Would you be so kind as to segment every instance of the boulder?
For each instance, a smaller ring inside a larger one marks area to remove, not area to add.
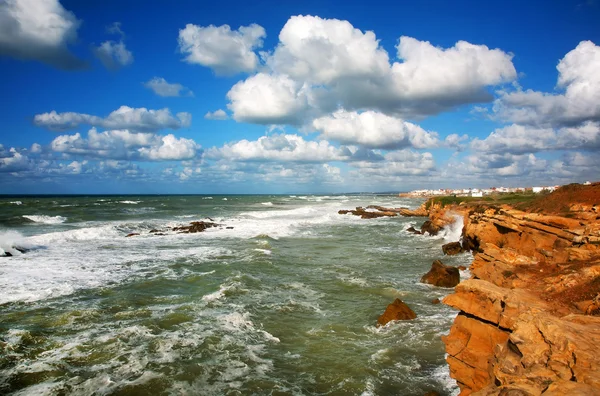
[[[460,242],[453,242],[442,245],[442,249],[444,254],[449,256],[458,254],[464,252],[463,248]]]
[[[441,302],[439,298],[436,298],[432,300],[431,303],[435,305],[435,304],[439,304]]]
[[[138,236],[141,234],[137,233],[130,233],[125,236],[128,237]]]
[[[441,229],[442,228],[434,224],[431,220],[426,220],[421,227],[421,232],[423,235],[426,231],[429,235],[433,236],[437,235]]]
[[[407,231],[414,234],[418,234],[418,235],[422,234],[421,231],[417,230],[412,226],[410,227],[405,231]]]
[[[441,261],[435,260],[432,264],[431,270],[421,278],[421,282],[430,284],[441,287],[448,287],[450,288],[456,286],[460,281],[460,274],[458,268],[444,265]]]
[[[189,226],[184,226],[176,227],[172,228],[172,231],[178,231],[181,233],[195,233],[202,232],[208,228],[218,226],[218,224],[210,222],[198,221],[194,221],[196,222],[191,222]]]
[[[393,303],[389,304],[386,309],[384,313],[378,318],[377,323],[377,327],[382,326],[393,320],[406,320],[415,319],[416,315],[414,311],[403,302],[400,299],[396,298]]]

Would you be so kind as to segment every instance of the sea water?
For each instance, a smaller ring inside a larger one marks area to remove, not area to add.
[[[449,377],[441,336],[447,333],[456,313],[450,307],[430,302],[451,292],[418,282],[434,260],[442,257],[441,245],[460,237],[460,225],[449,228],[436,237],[408,234],[407,227],[421,225],[423,218],[389,218],[367,219],[338,214],[338,210],[370,205],[416,208],[423,201],[392,196],[362,194],[322,196],[124,196],[22,197],[0,198],[0,250],[14,255],[0,258],[0,394],[35,395],[421,395],[433,389],[443,395],[457,394],[456,383]],[[403,300],[418,314],[415,320],[394,322],[377,329],[375,320],[396,297]],[[201,220],[220,224],[201,233],[154,235],[150,230],[163,230]],[[470,254],[442,258],[449,265],[469,264]],[[15,246],[28,249],[23,255]]]

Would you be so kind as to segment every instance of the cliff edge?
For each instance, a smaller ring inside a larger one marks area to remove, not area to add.
[[[438,224],[447,222],[450,214],[464,217],[462,246],[474,252],[475,256],[470,268],[471,279],[462,282],[442,301],[460,311],[448,335],[444,337],[451,376],[456,379],[464,395],[600,395],[600,354],[595,350],[600,344],[600,183],[588,186],[576,185],[564,186],[553,193],[525,203],[500,204],[487,202],[472,202],[442,206],[429,203],[431,222]]]

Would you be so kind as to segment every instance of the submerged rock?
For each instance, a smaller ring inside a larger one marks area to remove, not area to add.
[[[400,299],[396,298],[393,303],[389,304],[386,309],[384,313],[379,317],[377,323],[377,327],[382,326],[393,320],[408,320],[417,318],[415,312],[402,301]]]
[[[463,248],[460,242],[453,242],[442,245],[442,249],[444,254],[449,256],[458,254],[464,252]]]
[[[125,236],[128,237],[138,236],[141,234],[137,233],[130,233]]]
[[[410,227],[405,231],[407,231],[411,233],[419,235],[422,234],[421,231],[417,230],[412,226]]]
[[[421,278],[421,282],[431,284],[440,287],[446,287],[451,288],[456,286],[460,281],[460,274],[458,268],[444,265],[441,261],[435,260],[432,264],[431,270]]]

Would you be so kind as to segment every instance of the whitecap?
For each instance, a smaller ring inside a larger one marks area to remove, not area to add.
[[[118,201],[119,203],[126,204],[138,204],[142,201],[123,200],[125,201]]]
[[[60,216],[35,215],[23,215],[22,217],[26,218],[36,223],[51,224],[57,224],[64,223],[67,219],[66,217]]]
[[[273,206],[273,203],[269,201],[265,202],[260,203],[265,206]]]
[[[11,201],[10,204],[18,205],[22,205],[22,201]]]

